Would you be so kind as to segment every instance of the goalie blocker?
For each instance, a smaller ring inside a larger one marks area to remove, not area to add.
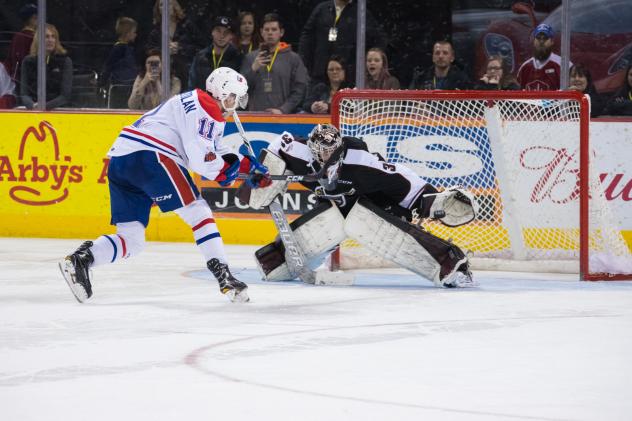
[[[346,237],[350,237],[377,254],[431,281],[438,287],[460,287],[473,285],[467,258],[459,247],[447,241],[441,239],[383,210],[366,199],[360,199],[354,206],[345,220],[337,207],[328,202],[323,202],[309,212],[295,220],[291,225],[298,244],[303,249],[309,266],[313,269],[319,266],[327,255]],[[292,279],[285,261],[285,250],[279,239],[256,251],[255,256],[265,281],[280,281]]]

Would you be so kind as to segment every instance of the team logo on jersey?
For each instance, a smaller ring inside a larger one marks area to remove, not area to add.
[[[217,157],[215,153],[213,152],[208,152],[204,157],[204,161],[206,162],[210,162],[214,161]]]
[[[72,157],[68,155],[62,155],[57,134],[54,127],[48,121],[41,121],[37,127],[32,126],[27,128],[21,138],[16,160],[15,156],[0,156],[0,181],[20,184],[11,187],[8,192],[11,199],[21,204],[33,206],[53,205],[63,201],[69,196],[68,184],[81,182],[83,178],[83,167],[78,165],[71,165]]]

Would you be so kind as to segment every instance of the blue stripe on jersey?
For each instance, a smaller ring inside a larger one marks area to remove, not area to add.
[[[113,257],[111,261],[112,264],[115,260],[117,255],[117,247],[115,243],[108,235],[104,235],[110,242],[112,244],[114,251]]]
[[[199,245],[211,239],[215,238],[220,237],[220,233],[219,232],[215,232],[215,233],[210,234],[197,240],[196,239],[196,244]]]
[[[118,137],[123,137],[140,143],[153,148],[163,153],[179,158],[179,155],[169,151],[169,150],[160,147],[136,137],[130,136],[131,135],[121,133]]]

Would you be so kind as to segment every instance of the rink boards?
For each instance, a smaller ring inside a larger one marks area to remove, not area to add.
[[[137,119],[137,113],[64,113],[0,112],[0,123],[3,133],[0,151],[0,236],[78,238],[90,238],[111,230],[109,223],[109,196],[107,186],[107,161],[105,154],[121,128]],[[624,158],[632,155],[629,134],[632,129],[632,120],[598,120],[591,123],[591,140],[594,145],[598,144],[596,162],[610,203],[622,220],[624,234],[630,243],[632,228],[632,172]],[[270,240],[275,234],[274,226],[265,213],[254,211],[240,204],[235,197],[235,188],[222,189],[215,183],[197,178],[198,183],[206,200],[212,205],[222,236],[227,243],[246,244],[259,244]],[[257,148],[265,147],[269,141],[285,130],[301,135],[307,134],[315,124],[329,121],[328,117],[305,115],[290,116],[244,115],[242,119],[249,137]],[[174,214],[162,214],[154,208],[148,229],[148,239],[164,241],[191,241],[191,230]],[[290,218],[302,213],[315,203],[314,197],[298,185],[292,185],[282,202]],[[242,144],[234,125],[229,122],[225,134],[225,142],[236,147]],[[609,154],[603,151],[618,151]]]

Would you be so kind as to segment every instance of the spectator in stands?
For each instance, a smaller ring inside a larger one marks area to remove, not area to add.
[[[66,105],[70,102],[71,97],[73,72],[72,67],[72,60],[67,56],[67,52],[60,42],[58,29],[53,24],[46,24],[45,29],[46,79],[46,104],[45,109],[49,110]],[[21,67],[21,75],[20,98],[24,106],[28,109],[33,109],[38,105],[37,86],[37,65],[38,43],[36,30],[29,54],[24,60]]]
[[[473,89],[480,90],[519,90],[520,86],[515,78],[511,73],[508,63],[501,55],[495,55],[488,58],[484,75],[480,79],[474,86]]]
[[[9,109],[14,107],[16,102],[15,99],[15,83],[6,71],[4,64],[0,62],[0,109]]]
[[[127,17],[119,17],[116,22],[115,29],[117,36],[117,40],[112,48],[103,68],[100,84],[106,89],[109,99],[108,103],[110,108],[126,108],[128,99],[135,79],[138,73],[138,69],[135,52],[133,45],[137,35],[137,23],[134,19]]]
[[[388,60],[385,52],[381,48],[374,47],[367,52],[366,59],[366,89],[374,89],[395,90],[400,89],[400,84],[398,79],[390,74],[388,67]]]
[[[307,71],[299,55],[293,52],[289,44],[280,41],[284,33],[283,25],[279,15],[275,13],[269,13],[264,16],[261,32],[263,40],[259,49],[248,54],[244,60],[241,71],[248,81],[250,99],[248,103],[248,111],[264,111],[276,114],[285,114],[297,112],[304,99],[308,80]]]
[[[15,92],[19,92],[19,83],[21,75],[20,66],[25,57],[29,55],[34,35],[37,28],[37,6],[31,3],[27,3],[19,9],[18,14],[22,21],[23,25],[22,30],[14,35],[8,48],[7,56],[4,64],[7,72],[16,84],[18,90]]]
[[[197,25],[190,19],[186,15],[178,0],[170,0],[169,4],[170,8],[169,15],[169,46],[171,65],[176,77],[187,87],[190,66],[197,51],[204,47],[206,42]],[[153,17],[152,21],[153,27],[149,34],[145,50],[162,50],[162,0],[156,0],[153,9]]]
[[[259,48],[259,45],[261,41],[261,37],[257,28],[256,25],[254,13],[249,11],[241,11],[238,16],[238,30],[234,38],[233,43],[243,56]]]
[[[632,116],[632,65],[629,65],[626,69],[623,85],[608,102],[605,114],[627,116]]]
[[[163,91],[161,81],[161,77],[163,69],[161,59],[161,52],[158,50],[148,50],[143,68],[140,71],[134,82],[133,89],[128,101],[128,108],[133,109],[147,110],[154,108],[162,102],[168,99],[163,96]],[[169,98],[181,92],[181,81],[172,72],[171,77],[171,90]]]
[[[331,100],[336,92],[342,89],[351,88],[353,85],[346,80],[345,64],[343,59],[339,56],[332,56],[329,60],[327,65],[328,83],[319,82],[315,84],[310,85],[303,108],[305,112],[317,114],[326,114],[330,113]]]
[[[239,72],[243,57],[237,48],[231,42],[233,37],[232,20],[225,16],[218,16],[213,20],[211,30],[212,41],[211,45],[203,49],[196,54],[191,65],[189,75],[189,89],[193,89],[197,88],[205,90],[205,81],[212,71],[220,67],[229,67]]]
[[[454,49],[450,41],[445,40],[436,42],[433,46],[433,56],[432,54],[433,65],[424,71],[419,68],[415,69],[410,87],[410,89],[418,89],[431,90],[435,89],[446,90],[469,89],[471,85],[469,77],[460,69],[454,64],[455,56]]]
[[[595,117],[602,115],[606,104],[603,96],[597,93],[592,78],[591,74],[588,68],[580,64],[576,64],[571,67],[569,71],[569,90],[574,90],[589,95],[590,99],[591,109],[590,116]]]
[[[533,32],[533,56],[523,63],[520,67],[517,74],[517,79],[522,88],[526,90],[560,90],[561,62],[561,57],[552,52],[554,44],[554,31],[552,27],[546,24],[539,24]]]
[[[346,64],[346,69],[347,80],[355,81],[357,9],[357,2],[349,0],[329,0],[321,2],[315,7],[303,28],[300,38],[299,47],[299,53],[308,71],[312,81],[327,82],[326,70],[328,58],[335,54],[342,57]],[[366,18],[366,45],[370,47],[378,47],[385,51],[387,44],[387,38],[371,13],[367,9]]]

